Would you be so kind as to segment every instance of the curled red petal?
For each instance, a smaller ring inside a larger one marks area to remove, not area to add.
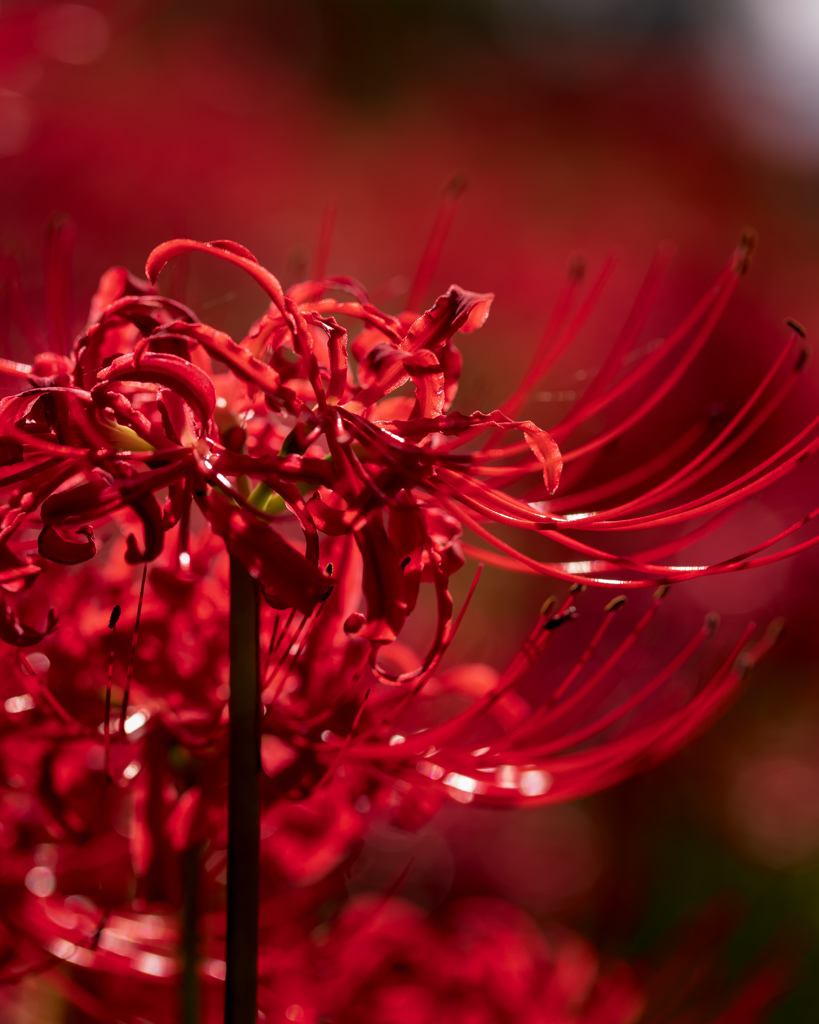
[[[280,310],[284,310],[284,294],[281,285],[275,276],[259,264],[253,254],[237,243],[222,240],[208,243],[204,243],[189,239],[175,239],[166,242],[155,248],[150,254],[146,263],[146,275],[153,284],[165,265],[176,256],[193,252],[199,252],[214,255],[243,269],[260,284]]]
[[[38,538],[38,549],[40,554],[51,561],[67,565],[77,564],[91,559],[96,554],[96,546],[92,526],[82,526],[73,533],[85,539],[80,541],[64,538],[52,524],[43,528]]]
[[[241,258],[252,262],[258,264],[258,260],[252,252],[246,247],[232,240],[225,239],[223,240],[213,240],[206,245],[223,250]]]
[[[412,323],[400,346],[405,356],[427,349],[442,352],[457,331],[474,331],[484,322],[494,297],[493,293],[473,293],[453,284],[446,293],[438,298],[431,308]],[[377,382],[365,386],[364,390],[347,406],[351,411],[358,412],[368,407],[406,381],[407,373],[403,361],[394,360],[381,371]]]
[[[42,504],[40,514],[45,526],[60,526],[104,517],[127,505],[133,510],[142,521],[144,533],[144,543],[141,550],[134,536],[128,536],[126,559],[131,564],[154,560],[161,552],[163,545],[163,522],[162,511],[152,492],[168,486],[181,472],[177,463],[157,470],[137,473],[127,479],[110,482],[101,476],[95,475],[75,486],[52,494]]]
[[[74,387],[49,387],[34,389],[0,399],[0,433],[6,441],[28,442],[44,451],[70,455],[76,453],[65,446],[75,446],[83,449],[104,446],[104,440],[97,429],[90,393]],[[48,439],[56,437],[56,446]]]
[[[327,344],[330,367],[330,380],[327,390],[327,398],[339,402],[343,397],[346,389],[348,366],[347,341],[347,332],[332,317],[322,318],[315,314],[308,314],[305,318],[308,323],[321,327],[327,332]]]
[[[554,494],[559,484],[563,466],[563,460],[559,447],[553,437],[546,431],[539,427],[531,421],[522,421],[517,425],[524,433],[527,444],[543,468],[544,482],[550,494]]]
[[[216,396],[213,383],[207,374],[193,363],[174,355],[154,353],[143,353],[138,356],[134,353],[117,358],[97,374],[99,383],[92,389],[93,393],[115,381],[126,381],[152,383],[169,388],[194,409],[203,425],[210,421],[215,406]]]
[[[367,607],[367,624],[355,634],[360,638],[364,637],[376,644],[392,642],[404,624],[408,609],[402,570],[396,551],[389,539],[382,523],[376,519],[371,519],[355,531],[354,537],[363,557],[363,574],[362,585]]]
[[[377,336],[375,343],[369,345],[359,358],[358,379],[363,388],[376,390],[376,394],[380,395],[399,386],[407,380],[408,376],[400,356],[400,350],[388,341]],[[372,336],[377,332],[366,332]]]
[[[494,297],[494,293],[477,293],[465,290],[456,285],[452,285],[445,294],[439,297],[430,309],[420,316],[411,326],[402,347],[407,351],[414,352],[421,348],[436,348],[443,345],[458,331],[470,332],[479,328],[486,320]]]
[[[101,275],[97,289],[91,301],[89,320],[95,321],[115,302],[125,296],[131,296],[149,294],[153,292],[153,286],[147,282],[134,277],[131,273],[121,266],[115,266],[110,268]]]
[[[136,538],[133,534],[128,536],[125,560],[130,564],[137,564],[152,561],[162,552],[164,536],[162,510],[153,494],[143,494],[129,499],[123,488],[123,497],[141,520],[143,525],[144,542],[143,549],[139,548]]]
[[[0,597],[0,639],[16,647],[23,647],[32,646],[40,642],[57,627],[58,617],[53,608],[49,610],[45,629],[39,630],[22,622],[19,618],[8,606],[4,600]]]
[[[38,565],[21,563],[20,564],[7,568],[0,569],[0,586],[7,587],[10,589],[18,589],[22,579],[24,581],[30,578],[37,575],[42,571]]]
[[[444,373],[439,360],[435,353],[428,349],[422,349],[405,358],[404,363],[415,385],[419,414],[423,417],[438,417],[443,411],[445,403]]]
[[[98,517],[109,513],[121,505],[120,494],[102,476],[93,476],[78,485],[53,493],[42,503],[40,514],[45,526],[57,526]]]

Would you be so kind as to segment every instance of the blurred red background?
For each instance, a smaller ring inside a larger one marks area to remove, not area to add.
[[[696,4],[502,2],[330,0],[193,4],[131,1],[105,4],[5,3],[0,17],[0,246],[18,259],[34,309],[42,302],[44,226],[53,214],[67,214],[78,227],[72,285],[78,327],[99,273],[113,263],[139,272],[149,249],[167,237],[235,238],[289,282],[308,268],[327,209],[336,211],[328,269],[360,278],[386,302],[405,291],[423,249],[441,191],[456,174],[469,183],[431,286],[435,294],[451,282],[498,296],[487,326],[468,340],[463,406],[491,408],[513,389],[544,323],[571,257],[581,252],[594,267],[615,250],[617,274],[574,352],[556,369],[529,413],[546,427],[557,392],[572,392],[615,336],[657,244],[672,239],[679,251],[650,327],[658,332],[674,322],[722,263],[746,224],[761,237],[752,271],[683,393],[691,403],[736,402],[780,348],[785,315],[798,317],[811,335],[819,323],[819,202],[809,123],[798,101],[811,87],[803,76],[789,92],[757,5],[725,2],[705,17]],[[819,912],[819,728],[814,690],[818,652],[813,619],[816,555],[751,576],[692,585],[675,602],[665,629],[671,636],[709,606],[725,612],[728,623],[785,614],[791,627],[777,652],[758,670],[742,703],[707,736],[667,766],[590,801],[546,811],[482,812],[453,805],[419,833],[373,832],[351,872],[351,891],[385,882],[408,853],[416,857],[407,895],[432,908],[448,897],[488,892],[517,902],[543,921],[557,914],[615,955],[659,957],[672,927],[716,898],[737,904],[739,924],[727,947],[733,969],[787,937],[798,950],[798,984],[770,1019],[800,1022],[814,1003]],[[479,597],[468,653],[498,660],[524,637],[544,587],[497,574]],[[212,320],[228,330],[261,310],[259,297],[233,279],[193,262],[174,287],[211,307]],[[809,491],[812,470],[763,498],[750,513],[757,523],[790,519]],[[770,428],[770,442],[801,425],[815,408],[819,382],[812,367],[796,396]],[[47,991],[27,994],[29,1020],[57,1019]],[[2,308],[7,353],[21,349],[6,302]],[[804,22],[803,45],[817,26]]]

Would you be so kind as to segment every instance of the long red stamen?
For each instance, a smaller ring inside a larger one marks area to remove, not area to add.
[[[599,718],[572,732],[562,735],[559,739],[527,748],[518,748],[515,752],[516,757],[524,758],[543,757],[577,745],[603,731],[630,712],[654,693],[672,677],[694,654],[699,648],[713,633],[712,619],[708,617],[704,626],[662,670],[658,673],[636,693],[613,709]]]
[[[673,247],[667,245],[662,247],[656,252],[636,299],[622,330],[607,356],[600,370],[592,379],[589,385],[573,407],[570,413],[571,418],[577,420],[584,414],[583,410],[592,404],[601,392],[604,392],[621,368],[626,357],[639,335],[652,308],[673,254]]]
[[[110,648],[104,718],[104,767],[106,780],[110,783],[113,781],[110,769],[110,724],[111,702],[115,654],[116,625],[121,613],[120,605],[116,604],[113,609],[109,619],[108,627],[111,632]]]
[[[564,441],[579,422],[597,414],[627,393],[658,366],[666,356],[684,340],[701,320],[711,315],[715,307],[724,306],[736,286],[741,270],[741,255],[745,251],[743,242],[706,292],[682,321],[648,356],[637,364],[635,368],[597,399],[584,407],[581,414],[576,414],[573,409],[563,421],[551,428],[550,432],[560,444]]]
[[[0,374],[8,376],[26,379],[32,374],[34,368],[29,365],[3,358],[0,358]]]
[[[537,348],[523,377],[516,390],[501,406],[501,412],[514,419],[543,374],[542,366],[547,366],[548,353],[557,337],[564,337],[560,334],[585,274],[585,265],[579,261],[573,261],[569,268],[568,276],[554,306]],[[592,287],[593,293],[599,285],[600,276]]]
[[[322,217],[318,240],[315,252],[311,274],[312,281],[322,281],[326,275],[330,249],[337,212],[337,207],[335,203],[331,203],[326,206]]]
[[[50,346],[54,352],[64,355],[68,354],[71,348],[70,317],[70,303],[71,287],[70,278],[72,251],[76,231],[72,222],[65,217],[58,217],[53,219],[47,230],[46,237],[46,308]]]
[[[466,186],[465,179],[456,176],[446,186],[428,239],[409,292],[407,303],[407,310],[418,311],[423,303],[439,260],[444,245],[448,236],[462,195]]]
[[[706,428],[706,420],[694,424],[670,445],[644,464],[605,483],[591,487],[584,491],[573,492],[562,498],[548,499],[548,512],[559,514],[573,510],[593,508],[606,498],[625,491],[640,484],[661,472],[667,466],[672,464],[701,438]],[[533,468],[529,467],[527,471],[531,473]],[[479,468],[478,473],[483,474]]]
[[[633,412],[619,420],[616,425],[598,435],[592,440],[576,448],[563,453],[563,462],[567,464],[603,447],[630,429],[647,415],[676,385],[706,343],[729,301],[738,281],[738,277],[732,276],[706,316],[704,322],[685,352],[663,379],[637,407]],[[557,440],[558,429],[552,432]]]
[[[594,635],[572,668],[543,705],[536,709],[531,716],[508,733],[502,741],[492,747],[493,753],[510,745],[522,736],[537,730],[545,718],[559,702],[594,654],[613,620],[613,613],[624,605],[625,597],[614,598],[606,607],[604,618]],[[639,628],[627,637],[628,647],[632,644],[641,630]],[[646,625],[655,609],[651,609],[644,617]],[[596,686],[596,681],[587,683],[588,693]],[[654,604],[659,607],[659,600]],[[582,696],[576,699],[582,700]]]
[[[612,516],[635,507],[642,507],[650,503],[657,496],[671,491],[675,484],[682,482],[686,486],[694,482],[696,470],[700,469],[702,474],[709,471],[730,455],[749,436],[745,431],[741,432],[736,440],[729,446],[726,441],[757,403],[791,353],[795,345],[800,340],[795,331],[788,339],[782,351],[755,389],[725,426],[712,441],[681,469],[632,501],[608,510],[607,514]],[[794,381],[803,361],[801,360],[790,377],[785,390],[781,389],[783,398]],[[719,462],[708,463],[709,458],[715,452],[719,452]],[[758,425],[752,420],[753,430]]]

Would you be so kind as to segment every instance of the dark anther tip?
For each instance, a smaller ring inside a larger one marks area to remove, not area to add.
[[[459,198],[463,193],[467,187],[467,178],[464,172],[460,172],[453,175],[444,188],[444,194],[446,198],[453,199]]]
[[[121,613],[121,608],[119,604],[116,604],[113,609],[110,616],[108,626],[109,629],[113,629],[120,617]]]
[[[618,595],[606,604],[604,611],[607,613],[611,613],[622,607],[626,602],[628,598],[624,595]]]
[[[541,617],[547,616],[556,603],[556,599],[554,596],[550,596],[542,603],[539,613]]]
[[[757,233],[751,228],[747,228],[742,231],[735,256],[734,268],[737,274],[744,275],[748,271],[752,255],[755,249],[757,241]]]
[[[804,339],[807,337],[807,332],[804,326],[793,318],[786,318],[784,322],[788,327]]]
[[[708,636],[712,636],[718,627],[720,622],[720,616],[714,612],[708,612],[704,619],[703,630]]]
[[[586,259],[582,256],[576,255],[571,258],[568,267],[568,275],[571,281],[579,283],[584,278],[587,267]]]

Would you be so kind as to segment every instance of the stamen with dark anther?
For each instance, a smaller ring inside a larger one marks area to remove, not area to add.
[[[111,636],[108,673],[105,702],[104,725],[104,767],[106,779],[109,783],[113,781],[110,770],[110,723],[111,701],[115,653],[115,644],[116,626],[121,614],[121,608],[118,603],[113,609],[109,618],[108,628],[111,632]]]
[[[147,575],[147,563],[144,563],[139,596],[128,667],[125,681],[119,731],[121,738],[125,733],[125,726],[132,678],[134,669],[137,644]]]
[[[370,688],[368,687],[365,693],[349,730],[330,765],[313,789],[315,793],[330,782],[342,758],[354,736],[357,727],[363,715],[366,704],[370,694]]]

